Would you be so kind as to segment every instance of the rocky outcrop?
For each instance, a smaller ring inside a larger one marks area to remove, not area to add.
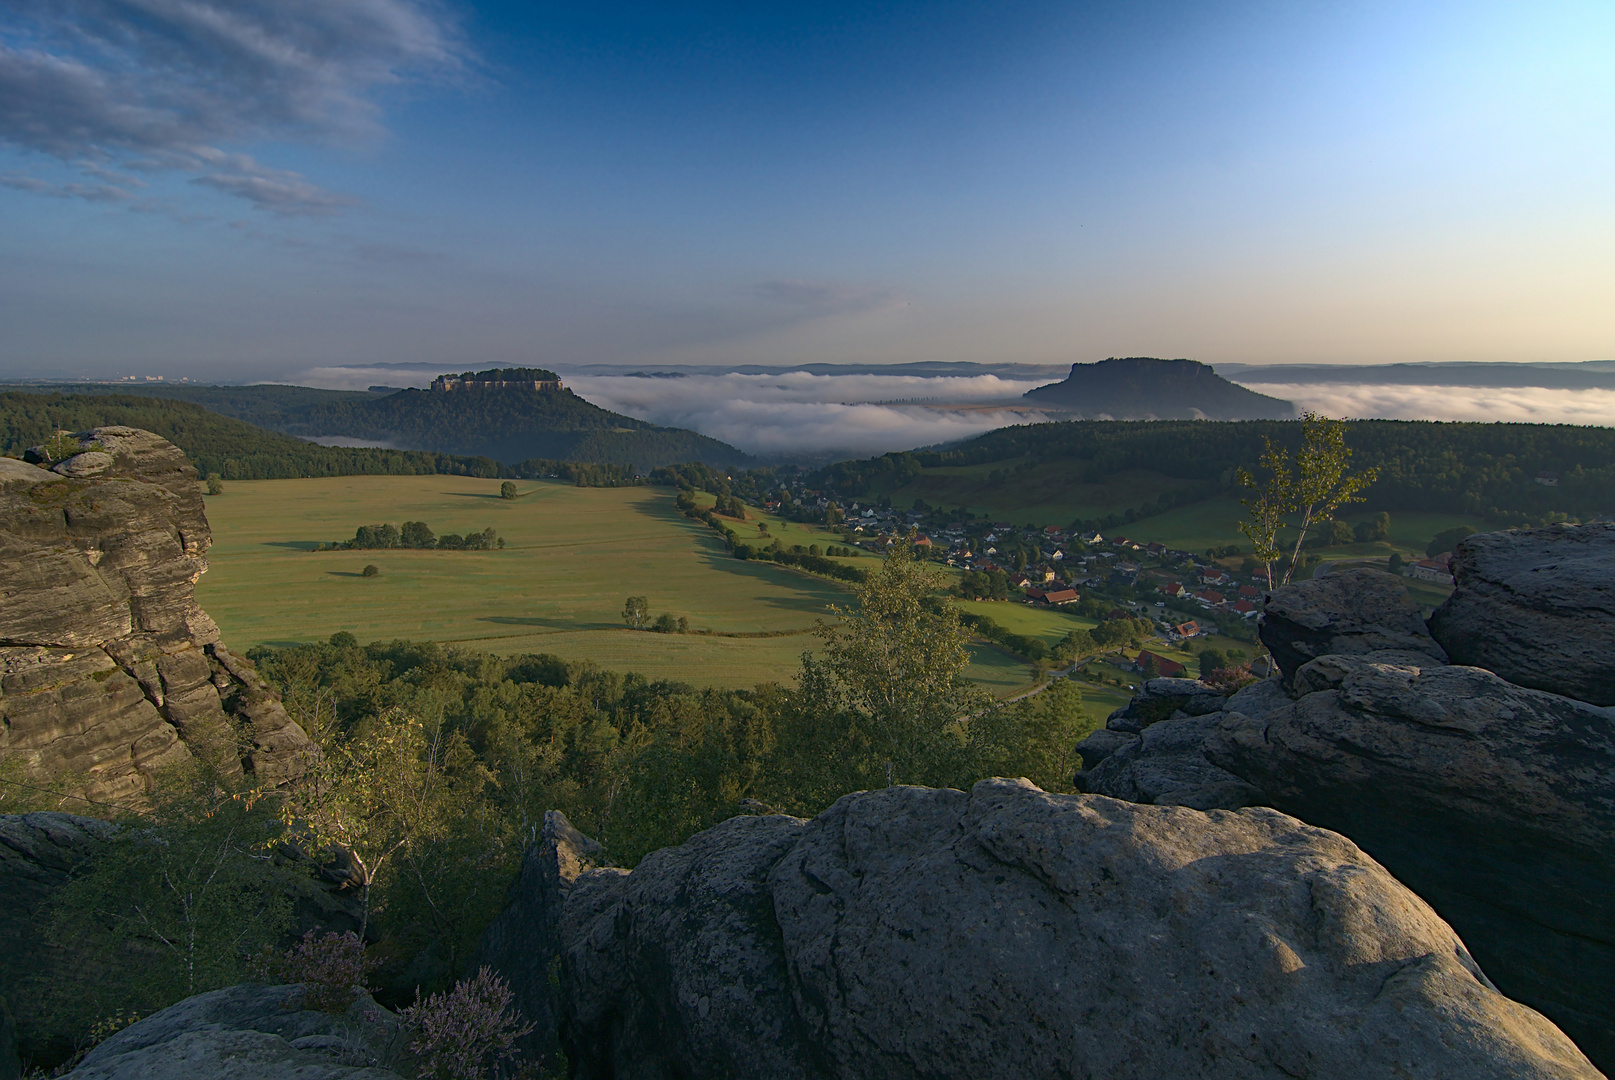
[[[1077,776],[1087,790],[1145,802],[1234,807],[1263,802],[1309,823],[1345,834],[1425,900],[1459,932],[1503,992],[1545,1013],[1606,1070],[1615,1065],[1615,871],[1607,855],[1615,841],[1615,711],[1510,682],[1490,670],[1445,664],[1441,647],[1410,622],[1415,609],[1397,578],[1364,571],[1351,588],[1341,588],[1342,573],[1275,591],[1260,625],[1262,639],[1279,659],[1284,678],[1264,681],[1229,698],[1220,713],[1164,720],[1113,746],[1097,735],[1078,747],[1089,767]],[[1525,625],[1488,585],[1481,590],[1484,603],[1469,603],[1463,578],[1447,610],[1462,614],[1475,640],[1488,638],[1487,611],[1500,611],[1501,635]],[[1492,552],[1515,541],[1482,539],[1477,549]],[[1615,581],[1615,561],[1603,563],[1604,589]],[[1087,748],[1098,738],[1101,755],[1091,764]],[[1457,637],[1443,639],[1461,654]]]
[[[244,984],[192,997],[127,1027],[94,1047],[68,1076],[76,1080],[328,1080],[399,1080],[401,1074],[385,1066],[401,1058],[404,1040],[397,1018],[360,993],[346,1014],[334,1015],[296,1008],[301,987]]]
[[[562,1007],[558,992],[561,949],[558,916],[580,874],[594,869],[601,852],[600,845],[575,829],[560,811],[547,811],[539,840],[526,850],[518,880],[512,885],[508,906],[485,931],[470,969],[486,965],[503,974],[513,991],[513,1003],[533,1029],[517,1042],[524,1059],[542,1068],[551,1064],[558,1041]]]
[[[203,755],[229,771],[248,770],[265,783],[280,784],[298,775],[310,743],[248,661],[222,646],[217,628],[195,602],[193,584],[204,570],[211,539],[194,470],[176,447],[156,435],[130,428],[107,427],[77,434],[86,449],[45,469],[17,462],[0,475],[0,751],[22,755],[36,778],[66,780],[78,794],[97,804],[122,805],[146,792],[151,774],[168,764]]]
[[[589,869],[560,889],[573,843],[552,830],[506,919],[534,939],[552,926],[561,959],[558,971],[541,971],[520,955],[503,974],[560,1004],[562,1045],[579,1080],[711,1076],[771,1078],[1104,1076],[1108,1078],[1414,1075],[1429,1077],[1595,1077],[1596,1071],[1552,1024],[1494,990],[1457,937],[1429,908],[1347,840],[1268,809],[1210,812],[1042,792],[1025,781],[990,780],[968,792],[902,787],[848,795],[811,822],[773,814],[736,818],[644,859],[635,870]]]
[[[1205,739],[1221,719],[1228,700],[1225,693],[1193,679],[1150,679],[1127,705],[1112,712],[1105,725],[1075,746],[1084,764],[1072,779],[1076,790],[1132,801],[1162,805],[1181,805],[1201,809],[1231,809],[1266,801],[1260,789],[1210,762],[1203,753]]]
[[[1430,619],[1430,631],[1455,662],[1485,668],[1515,684],[1560,694],[1603,706],[1615,705],[1615,524],[1593,524],[1477,534],[1459,542],[1451,562],[1457,589]]]
[[[1418,608],[1400,578],[1373,569],[1353,569],[1287,585],[1268,595],[1260,621],[1262,641],[1278,664],[1288,687],[1295,671],[1310,660],[1327,655],[1354,655],[1385,650],[1415,652],[1439,663],[1448,659],[1426,628]]]
[[[1549,1015],[1596,1060],[1610,1061],[1615,1045],[1615,871],[1608,854],[1615,837],[1615,723],[1607,711],[1561,696],[1515,686],[1487,671],[1470,667],[1375,662],[1373,655],[1315,660],[1299,670],[1297,683],[1313,683],[1301,700],[1258,716],[1228,712],[1203,748],[1210,761],[1262,790],[1271,806],[1351,837],[1454,925],[1504,991]]]

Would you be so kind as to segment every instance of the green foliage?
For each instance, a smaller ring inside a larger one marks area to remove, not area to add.
[[[857,608],[832,608],[840,621],[817,629],[824,642],[824,671],[828,677],[821,685],[833,712],[856,715],[871,744],[867,765],[880,763],[887,783],[921,783],[953,769],[963,719],[990,706],[990,697],[963,677],[970,660],[967,644],[969,633],[954,605],[934,602],[943,582],[938,573],[915,560],[910,544],[901,541],[891,547],[881,567],[857,588]]]
[[[279,833],[275,807],[258,793],[198,766],[172,766],[163,772],[146,813],[122,817],[120,828],[83,873],[57,891],[50,937],[68,960],[56,966],[53,985],[43,990],[53,997],[53,1007],[86,1030],[97,1018],[119,1012],[144,1015],[191,995],[244,980],[253,955],[274,942],[291,921],[292,874],[278,866],[268,849]]]
[[[625,601],[622,613],[622,617],[629,627],[636,630],[643,629],[649,617],[648,602],[645,596],[629,596]]]
[[[1379,471],[1373,467],[1357,473],[1348,472],[1352,454],[1345,444],[1346,423],[1309,411],[1302,416],[1302,439],[1292,464],[1288,452],[1263,435],[1264,450],[1259,464],[1268,476],[1261,484],[1243,466],[1236,471],[1237,482],[1255,493],[1253,498],[1242,500],[1249,514],[1237,527],[1251,540],[1257,561],[1264,565],[1270,589],[1275,585],[1275,566],[1283,554],[1279,545],[1279,532],[1288,525],[1295,529],[1294,547],[1283,570],[1282,582],[1287,584],[1313,529],[1333,522],[1334,514],[1344,505],[1364,500],[1362,492],[1376,481]],[[1354,537],[1350,529],[1341,525],[1339,543],[1350,543]],[[1333,531],[1324,538],[1335,539]]]
[[[1353,531],[1353,538],[1358,542],[1372,542],[1388,540],[1390,533],[1390,515],[1386,512],[1380,512],[1368,520],[1358,524]]]
[[[965,571],[961,576],[957,589],[959,595],[967,599],[980,600],[1007,600],[1009,596],[1009,588],[1007,574],[999,569],[990,571]]]
[[[361,576],[368,578],[379,576],[380,572],[378,567],[374,564],[367,564],[362,571]]]
[[[283,386],[169,386],[115,387],[123,414],[171,415],[176,404],[193,416],[203,408],[199,425],[222,431],[224,418],[246,422],[227,426],[258,440],[279,431],[278,443],[296,442],[285,437],[336,435],[433,448],[429,453],[373,450],[343,451],[306,444],[305,460],[377,461],[380,454],[416,459],[481,458],[493,470],[470,475],[508,476],[512,470],[500,467],[533,458],[648,466],[703,460],[722,467],[749,463],[749,456],[726,444],[691,431],[661,427],[602,409],[567,391],[502,390],[490,392],[440,393],[411,389],[385,395]],[[56,425],[75,430],[111,423],[129,423],[171,437],[167,430],[99,411],[92,402],[111,398],[75,384],[73,398],[86,416],[107,415],[106,419]],[[283,472],[274,475],[343,475],[355,472],[450,472],[456,469],[361,468],[340,472]],[[204,472],[203,463],[184,440],[174,439]],[[259,474],[238,476],[221,467],[225,479],[268,478]],[[29,395],[37,399],[45,396],[38,387]],[[42,440],[46,432],[22,446]]]
[[[83,430],[100,426],[124,425],[147,429],[177,444],[201,474],[219,473],[223,480],[235,480],[357,475],[457,475],[498,477],[503,467],[492,459],[413,451],[325,447],[209,411],[198,404],[132,394],[64,394],[33,392],[0,392],[0,453],[16,453],[48,439],[56,430]]]
[[[507,480],[501,484],[500,493],[500,499],[512,500],[518,497],[518,491],[515,483]]]
[[[1615,428],[1588,426],[1367,420],[1349,422],[1345,429],[1359,467],[1378,469],[1377,479],[1361,493],[1376,509],[1475,515],[1504,526],[1542,524],[1554,511],[1586,519],[1615,507]],[[1264,453],[1264,441],[1290,456],[1303,444],[1301,421],[1208,422],[1204,421],[1075,421],[1005,427],[944,450],[897,454],[827,466],[808,477],[811,484],[853,498],[891,492],[932,470],[1000,464],[997,482],[983,469],[980,502],[991,502],[986,493],[1000,490],[1027,466],[1025,489],[1011,494],[1027,505],[1040,504],[1047,475],[1080,476],[1092,482],[1134,471],[1161,471],[1181,486],[1138,508],[1135,519],[1228,492],[1239,469],[1252,470]],[[1072,523],[1109,532],[1125,523],[1120,512]],[[1559,487],[1548,487],[1533,482],[1539,471],[1558,472]]]
[[[1219,650],[1212,648],[1208,648],[1199,652],[1197,657],[1200,677],[1203,679],[1208,677],[1214,672],[1229,666],[1229,662],[1226,656]]]
[[[1388,571],[1394,574],[1400,574],[1405,564],[1404,560],[1400,553],[1393,552],[1388,559]]]
[[[209,496],[214,496],[221,495],[224,490],[223,480],[220,474],[216,472],[207,473],[205,484],[206,492]]]
[[[1439,532],[1426,547],[1426,556],[1432,558],[1439,554],[1452,551],[1459,542],[1466,537],[1474,534],[1476,530],[1468,526],[1460,526]]]
[[[360,550],[419,549],[488,551],[505,545],[491,526],[480,532],[469,532],[463,536],[452,533],[437,537],[425,522],[403,522],[401,527],[387,523],[359,526],[353,539],[331,545],[333,550]]]

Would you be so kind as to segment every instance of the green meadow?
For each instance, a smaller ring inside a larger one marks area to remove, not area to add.
[[[744,686],[793,678],[803,651],[818,645],[810,631],[831,604],[847,604],[852,594],[839,584],[771,564],[734,560],[711,529],[682,517],[665,487],[581,488],[554,481],[521,482],[517,500],[499,499],[500,481],[448,476],[364,476],[232,482],[206,505],[214,536],[209,572],[198,581],[197,597],[235,648],[317,641],[346,630],[364,642],[400,638],[436,641],[502,654],[541,652],[700,685]],[[497,551],[314,551],[316,545],[351,538],[359,525],[423,520],[439,535],[495,528],[507,546]],[[1027,665],[983,645],[970,675],[1002,696],[1029,686]],[[687,618],[694,633],[679,635],[629,630],[620,618],[625,597],[646,595],[653,617],[663,612]],[[780,536],[788,542],[829,542],[829,535],[789,523]],[[367,563],[379,568],[377,577],[361,576]]]

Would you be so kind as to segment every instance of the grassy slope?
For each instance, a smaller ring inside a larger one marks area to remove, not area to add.
[[[831,582],[770,565],[729,559],[714,533],[676,512],[671,490],[658,488],[578,488],[554,482],[522,482],[519,500],[500,500],[496,480],[427,476],[236,482],[206,504],[215,535],[210,571],[198,584],[198,598],[234,647],[316,640],[347,629],[364,641],[397,637],[455,642],[504,654],[539,651],[703,685],[743,686],[794,677],[801,652],[817,644],[808,632],[830,602],[846,603],[849,592]],[[439,534],[494,527],[508,543],[504,552],[360,551],[311,552],[315,543],[350,537],[359,524],[424,520]],[[625,596],[647,595],[652,611],[687,616],[695,628],[756,637],[665,635],[628,631],[619,618]],[[1000,694],[1026,686],[1026,665],[983,649],[983,663],[971,673]],[[358,574],[368,562],[379,566],[382,576],[366,580]]]

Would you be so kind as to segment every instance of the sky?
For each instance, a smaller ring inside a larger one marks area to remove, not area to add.
[[[1615,6],[1598,3],[961,3],[568,5],[420,0],[0,0],[0,377],[159,375],[227,380],[274,379],[317,366],[441,362],[446,370],[514,364],[1076,363],[1117,355],[1185,356],[1215,362],[1569,361],[1615,357]]]

